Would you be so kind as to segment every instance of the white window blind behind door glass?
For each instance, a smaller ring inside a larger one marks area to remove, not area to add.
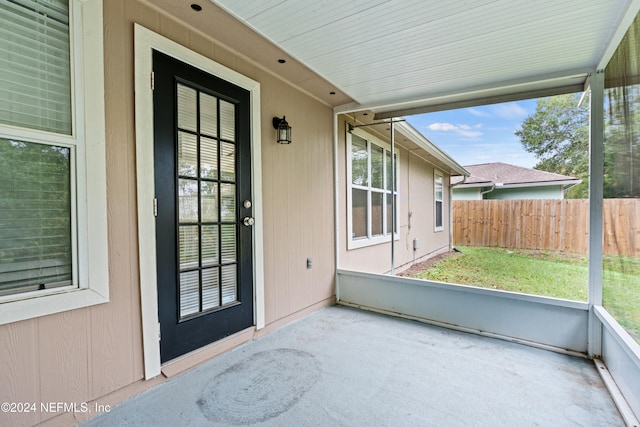
[[[69,135],[72,131],[69,15],[69,1],[59,0],[1,0],[0,5],[0,123],[31,129],[40,130]]]

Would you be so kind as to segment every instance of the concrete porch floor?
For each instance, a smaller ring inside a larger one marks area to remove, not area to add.
[[[334,306],[322,310],[262,338],[244,345],[199,367],[132,398],[87,422],[85,426],[201,426],[246,425],[287,426],[624,426],[623,422],[592,361],[522,345],[441,328],[351,308]]]

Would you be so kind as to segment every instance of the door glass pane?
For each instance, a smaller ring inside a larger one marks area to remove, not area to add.
[[[220,137],[223,139],[230,141],[235,141],[235,105],[225,101],[220,101],[220,128],[221,126]]]
[[[178,168],[179,240],[180,281],[179,288],[181,317],[193,315],[237,300],[237,272],[238,250],[237,246],[236,155],[235,137],[236,105],[178,83]],[[196,117],[199,103],[199,123]]]
[[[216,267],[202,270],[202,309],[206,310],[220,306],[219,272],[219,268]]]
[[[204,137],[201,137],[200,154],[200,177],[207,179],[218,179],[218,163],[217,159],[218,157],[217,150],[218,144],[216,140]]]
[[[217,221],[218,215],[217,195],[218,191],[217,190],[218,184],[213,182],[201,181],[201,222],[213,222]]]
[[[197,106],[196,102],[197,98],[197,94],[196,90],[181,84],[177,84],[178,123],[178,128],[195,132],[197,131],[197,114],[196,116]]]
[[[371,147],[371,187],[382,189],[383,188],[384,166],[384,159],[383,155],[384,151],[382,148],[372,144]]]
[[[235,145],[225,142],[221,142],[221,156],[220,161],[221,175],[220,179],[228,181],[235,181]]]
[[[198,222],[198,181],[189,179],[179,179],[178,182],[179,210],[179,220],[181,223],[190,222]]]
[[[180,287],[179,291],[180,307],[180,316],[183,317],[189,315],[194,314],[199,312],[199,303],[200,299],[199,290],[199,270],[184,272],[180,273]]]
[[[371,192],[371,205],[372,203],[371,212],[372,235],[381,235],[383,232],[383,193]]]
[[[236,269],[236,264],[226,265],[222,267],[222,282],[221,286],[222,288],[222,305],[227,304],[233,302],[237,300]]]
[[[352,189],[352,238],[367,237],[367,224],[368,220],[367,209],[367,190]]]
[[[201,230],[202,234],[202,267],[211,265],[218,264],[218,225],[203,225]]]
[[[197,177],[197,136],[185,132],[179,131],[178,134],[178,173],[180,176]]]
[[[235,222],[236,218],[236,188],[235,184],[220,184],[221,192],[221,221]]]
[[[217,137],[217,98],[205,93],[200,93],[200,133],[214,137]]]
[[[352,150],[351,155],[352,177],[352,183],[357,185],[368,186],[368,162],[366,141],[356,135],[352,135]]]
[[[222,263],[236,262],[236,229],[235,225],[221,225],[221,247]]]
[[[192,226],[179,226],[179,254],[180,270],[199,268],[199,232],[197,224]]]

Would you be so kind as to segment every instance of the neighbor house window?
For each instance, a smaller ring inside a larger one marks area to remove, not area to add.
[[[443,177],[441,173],[435,170],[434,175],[434,203],[435,211],[434,215],[435,219],[435,230],[438,231],[443,230]]]
[[[392,189],[391,155],[390,148],[383,142],[363,132],[349,134],[348,140],[349,150],[348,168],[349,196],[349,249],[388,241],[392,229],[397,232],[397,214],[396,225],[392,226],[392,195],[397,198],[397,183],[395,193]],[[396,173],[397,177],[397,154],[396,157]]]
[[[106,246],[106,199],[104,156],[104,132],[102,32],[92,30],[102,28],[102,0],[13,0],[0,2],[0,30],[2,37],[0,48],[0,181],[0,305],[0,324],[106,301],[108,297]],[[93,233],[91,245],[88,238],[88,229]]]

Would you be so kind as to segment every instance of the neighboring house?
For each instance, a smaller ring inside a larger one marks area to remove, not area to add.
[[[97,414],[63,408],[115,404],[201,363],[337,301],[340,269],[390,272],[393,246],[396,268],[446,250],[449,244],[450,176],[468,172],[411,127],[398,122],[392,139],[386,124],[349,130],[348,124],[358,126],[427,111],[582,90],[586,81],[603,98],[604,77],[601,73],[636,13],[635,0],[563,2],[437,2],[339,2],[272,2],[220,0],[0,0],[0,380],[0,402],[13,402],[13,413],[0,413],[0,425],[71,425]],[[485,318],[505,314],[460,288],[460,298],[473,297],[452,310],[443,305],[436,310],[445,315],[461,310],[480,313]],[[481,324],[469,326],[448,317],[437,323],[492,333]],[[396,146],[397,187],[391,186],[391,143]],[[587,338],[587,334],[568,329],[563,335]],[[42,412],[40,402],[54,404],[54,410]],[[398,198],[395,216],[390,200]],[[586,310],[575,322],[587,321]],[[415,307],[428,307],[416,298]]]
[[[568,188],[581,183],[581,180],[572,177],[499,162],[463,166],[472,175],[463,181],[463,177],[453,177],[453,200],[472,200],[493,199],[497,200],[520,199],[563,199]]]

